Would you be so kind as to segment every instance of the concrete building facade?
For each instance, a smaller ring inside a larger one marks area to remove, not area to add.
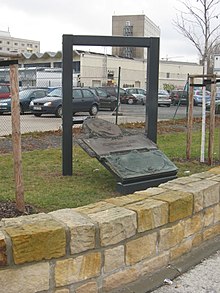
[[[8,53],[10,52],[23,53],[27,52],[34,53],[40,52],[40,42],[38,41],[30,40],[26,39],[16,38],[12,37],[9,31],[0,31],[0,53]]]
[[[112,36],[123,36],[144,37],[160,37],[160,28],[155,24],[145,15],[112,15]],[[116,47],[112,47],[112,54],[123,57],[134,58],[146,59],[147,55],[146,49],[142,48],[136,48]]]
[[[100,86],[109,85],[116,86],[118,83],[118,77],[119,67],[121,67],[120,86],[123,87],[135,87],[146,88],[146,77],[147,63],[142,59],[134,59],[124,58],[112,55],[77,50],[73,50],[73,74],[75,82],[75,85],[88,86]],[[188,74],[202,74],[202,66],[198,64],[194,63],[161,60],[159,63],[159,89],[163,89],[166,84],[170,85],[175,88],[183,88],[187,80]],[[37,70],[41,70],[58,72],[62,72],[62,52],[59,51],[55,53],[48,52],[44,53],[26,53],[22,54],[23,58],[19,62],[21,68],[22,76],[25,77],[28,83],[27,77],[30,78],[30,69]],[[0,69],[0,80],[7,80],[7,75],[5,69]],[[35,85],[35,80],[33,80],[28,84]]]
[[[220,54],[215,54],[214,57],[214,74],[220,74]]]

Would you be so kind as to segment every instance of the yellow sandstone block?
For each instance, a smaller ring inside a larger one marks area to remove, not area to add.
[[[152,199],[149,199],[135,203],[127,205],[124,207],[136,212],[137,213],[138,225],[138,232],[143,232],[147,230],[153,229],[160,226],[164,225],[169,222],[168,221],[168,203],[161,201]]]
[[[11,238],[13,255],[14,260],[15,264],[19,264],[27,262],[38,261],[45,259],[57,258],[65,255],[66,243],[66,239],[65,230],[63,226],[59,223],[51,218],[50,216],[42,218],[39,216],[35,216],[34,221],[33,219],[28,222],[28,217],[25,218],[23,224],[21,220],[17,225],[8,226],[4,227],[5,230]]]
[[[76,258],[57,261],[55,268],[55,278],[56,286],[63,286],[73,284],[77,282],[99,276],[101,271],[101,254],[98,252],[94,252],[84,255],[80,256]]]
[[[152,256],[156,255],[156,248],[157,234],[153,233],[128,242],[126,245],[126,264],[128,265],[132,265],[141,261],[142,260]]]
[[[157,199],[161,201],[167,202],[169,205],[169,222],[174,222],[189,216],[192,215],[193,209],[193,195],[189,193],[186,193],[178,191],[168,191],[166,192],[161,194],[154,197],[153,198],[153,199]]]

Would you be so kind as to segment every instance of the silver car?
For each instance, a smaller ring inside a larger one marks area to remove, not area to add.
[[[164,105],[168,107],[170,107],[170,106],[172,102],[170,95],[168,92],[169,91],[163,90],[159,90],[158,93],[158,106]]]

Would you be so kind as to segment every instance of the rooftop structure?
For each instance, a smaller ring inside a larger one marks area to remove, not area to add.
[[[145,15],[112,15],[112,36],[123,36],[144,37],[160,37],[160,28],[155,24]],[[112,47],[112,55],[117,55],[123,57],[133,58],[146,59],[146,49],[140,48]]]
[[[1,52],[5,53],[14,52],[19,53],[23,53],[27,52],[34,53],[40,52],[40,41],[31,40],[27,39],[17,38],[12,37],[9,31],[0,31],[0,54]]]

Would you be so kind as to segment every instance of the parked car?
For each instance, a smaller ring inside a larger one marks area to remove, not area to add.
[[[132,95],[137,99],[137,103],[144,104],[142,105],[146,104],[146,89],[131,87],[129,88],[124,88],[125,92],[126,90],[127,95]]]
[[[215,114],[220,114],[220,100],[219,99],[215,99]],[[210,106],[211,100],[210,100],[206,102],[206,110],[209,111],[210,111]]]
[[[203,90],[201,89],[197,90],[195,90],[194,93],[193,97],[194,103],[195,106],[202,105],[203,94]],[[211,94],[210,92],[206,90],[205,93],[205,102],[207,103],[209,100],[210,102]]]
[[[26,112],[30,112],[29,105],[31,101],[37,98],[42,98],[46,96],[47,95],[47,91],[46,89],[34,88],[35,89],[28,88],[30,89],[25,89],[20,91],[19,94],[20,112],[22,114],[24,114]],[[4,99],[0,100],[0,114],[11,112],[11,98],[7,98],[9,99]]]
[[[220,100],[220,92],[218,91],[216,92],[216,96],[215,100]]]
[[[100,109],[106,109],[106,108],[111,110],[112,111],[116,108],[117,104],[117,98],[114,96],[109,94],[109,93],[104,90],[100,88],[95,87],[91,87],[92,92],[98,96],[100,100]]]
[[[0,99],[6,99],[10,97],[10,88],[9,84],[5,84],[1,83],[0,86]]]
[[[130,104],[128,105],[136,104],[137,102],[137,98],[134,96],[130,94],[127,94],[125,90],[121,88],[120,89],[120,102],[124,104]],[[100,87],[98,88],[102,89],[111,95],[117,97],[118,88],[114,86],[108,86],[104,87]]]
[[[50,92],[47,96],[41,99],[37,99],[33,100],[30,104],[30,110],[35,116],[39,117],[43,114],[53,114],[57,117],[62,117],[62,89],[63,88],[59,87]],[[89,112],[90,116],[94,116],[98,113],[100,102],[98,96],[93,93],[91,89],[86,87],[82,88],[77,87],[73,88],[72,95],[72,109],[73,115],[78,112]]]
[[[181,90],[173,90],[172,92],[171,90],[170,97],[173,105],[184,104],[185,106],[188,102],[188,95],[187,91]]]
[[[168,91],[164,90],[159,90],[158,93],[158,106],[164,105],[168,107],[170,107],[172,100],[171,102],[170,93],[169,95]]]

